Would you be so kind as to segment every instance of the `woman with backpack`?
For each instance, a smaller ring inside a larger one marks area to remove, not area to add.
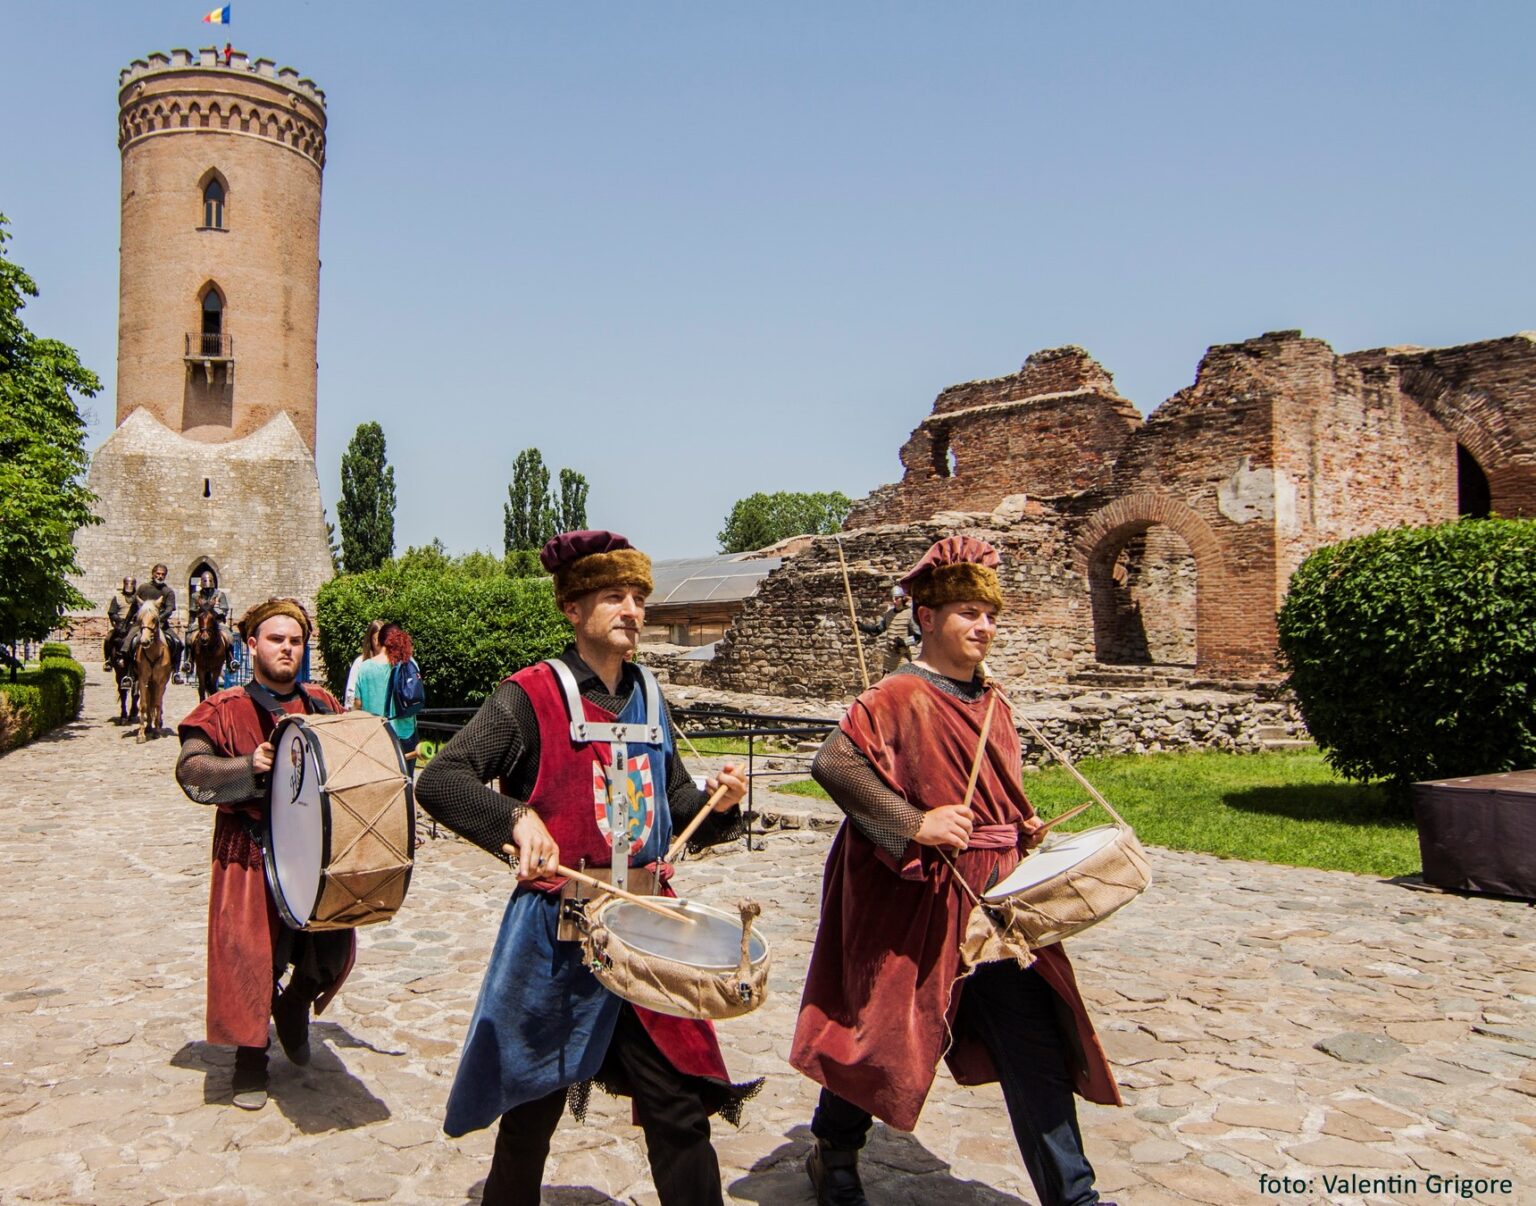
[[[408,758],[418,745],[415,714],[421,710],[425,700],[419,669],[413,658],[413,642],[409,634],[395,622],[386,622],[378,633],[379,652],[364,661],[358,669],[356,685],[356,707],[387,719],[409,761],[413,778],[415,761]]]

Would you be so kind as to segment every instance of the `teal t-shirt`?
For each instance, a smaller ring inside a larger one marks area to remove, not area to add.
[[[389,663],[368,659],[359,668],[355,687],[357,701],[364,710],[379,716],[388,716],[387,698],[391,667]],[[414,735],[416,728],[416,717],[390,719],[391,726],[397,737],[404,740]]]

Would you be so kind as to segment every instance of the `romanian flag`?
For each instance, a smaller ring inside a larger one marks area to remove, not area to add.
[[[219,25],[227,25],[231,23],[231,11],[232,5],[226,5],[221,8],[213,10],[202,18],[203,23]]]

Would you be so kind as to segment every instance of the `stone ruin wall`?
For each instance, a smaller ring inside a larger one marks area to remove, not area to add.
[[[1058,684],[1106,663],[1188,664],[1209,681],[1278,680],[1275,615],[1292,571],[1308,553],[1324,544],[1384,527],[1442,521],[1458,514],[1457,443],[1473,455],[1487,476],[1496,514],[1536,515],[1536,337],[1528,334],[1450,349],[1394,349],[1338,355],[1322,341],[1279,332],[1207,351],[1193,382],[1141,422],[1104,371],[1077,347],[1036,353],[1016,375],[946,389],[902,450],[904,477],[855,505],[842,538],[861,620],[879,615],[893,580],[938,536],[968,530],[999,545],[1007,604],[991,665],[1006,685]],[[702,678],[708,686],[843,699],[858,689],[858,675],[834,543],[821,540],[768,578],[732,627]],[[953,458],[933,455],[941,436]]]
[[[1015,375],[951,386],[939,395],[930,414],[913,433],[899,454],[906,473],[900,483],[880,488],[855,505],[844,526],[849,530],[879,524],[918,522],[942,511],[990,512],[1008,496],[1023,492],[1044,497],[1072,494],[1107,483],[1115,455],[1142,420],[1132,404],[1117,393],[1110,375],[1080,348],[1070,347],[1035,353]]]

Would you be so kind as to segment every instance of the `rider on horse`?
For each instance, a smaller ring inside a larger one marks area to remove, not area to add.
[[[206,570],[200,576],[199,585],[191,600],[189,627],[200,628],[199,618],[205,613],[211,613],[214,617],[218,628],[222,629],[228,626],[231,611],[227,593],[217,587],[213,574]],[[234,641],[229,642],[228,666],[232,671],[236,666],[236,657]]]
[[[103,641],[103,669],[112,671],[114,654],[128,635],[128,630],[138,606],[136,595],[137,581],[133,576],[125,576],[122,580],[121,593],[113,597],[108,609],[110,629]]]
[[[164,637],[170,649],[173,669],[181,667],[183,648],[182,642],[171,626],[176,610],[176,592],[166,581],[168,567],[162,563],[154,566],[152,570],[152,581],[138,588],[137,599],[141,602],[152,600],[158,603]],[[139,637],[138,630],[134,629],[129,636],[129,656],[135,653]],[[175,679],[179,682],[181,678],[178,668]]]

